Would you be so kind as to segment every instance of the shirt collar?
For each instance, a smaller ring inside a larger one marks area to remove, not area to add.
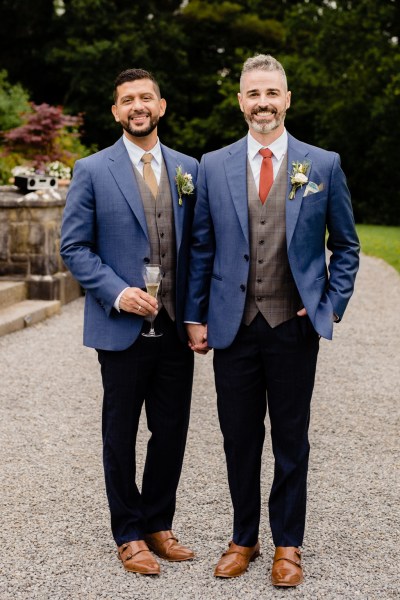
[[[285,128],[283,132],[275,141],[268,145],[268,147],[272,152],[276,159],[279,161],[287,151],[288,143],[288,134]],[[249,132],[247,137],[248,151],[249,160],[253,160],[257,155],[260,149],[266,147],[258,142]]]
[[[140,147],[129,140],[127,136],[123,135],[123,141],[128,152],[130,158],[135,167],[138,167],[141,161],[142,155],[149,151],[153,156],[154,159],[160,166],[162,162],[162,155],[160,142],[158,137],[156,143],[152,149],[145,151]]]

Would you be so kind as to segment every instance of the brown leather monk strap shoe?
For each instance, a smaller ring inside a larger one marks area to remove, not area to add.
[[[301,564],[301,553],[299,548],[295,547],[276,547],[271,576],[272,583],[274,586],[287,587],[297,586],[304,581],[303,572]]]
[[[232,541],[229,545],[229,549],[223,554],[216,567],[213,575],[217,577],[229,578],[241,576],[247,569],[250,562],[255,560],[260,554],[260,546],[259,542],[253,547],[238,546]]]
[[[145,535],[146,542],[151,550],[161,558],[170,561],[186,561],[194,558],[194,552],[188,548],[180,544],[171,530],[167,530]]]
[[[152,555],[147,545],[144,541],[141,540],[137,541],[133,541],[125,543],[118,547],[118,558],[122,561],[124,568],[128,571],[145,575],[158,575],[160,572],[160,567],[156,559]]]

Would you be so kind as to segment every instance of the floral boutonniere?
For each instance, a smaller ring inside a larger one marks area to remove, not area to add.
[[[292,200],[294,199],[296,191],[308,182],[308,178],[306,173],[311,163],[305,162],[301,163],[297,162],[292,162],[292,167],[293,165],[292,172],[290,175],[290,179],[292,187],[289,195],[289,199]]]
[[[179,201],[179,205],[182,205],[182,195],[189,195],[193,193],[194,189],[194,185],[192,179],[192,175],[188,173],[184,173],[182,170],[182,166],[181,165],[176,168],[176,175],[175,179],[177,188]]]

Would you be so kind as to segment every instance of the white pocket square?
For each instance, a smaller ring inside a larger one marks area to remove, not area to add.
[[[305,189],[304,196],[305,197],[311,194],[313,194],[322,191],[324,188],[324,184],[322,183],[318,185],[315,182],[309,181]]]

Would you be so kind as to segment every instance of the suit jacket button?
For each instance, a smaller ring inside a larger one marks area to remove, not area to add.
[[[249,256],[246,254],[245,253],[244,258],[246,261],[249,261]]]
[[[150,258],[146,257],[144,259],[144,263],[146,263],[146,264],[150,263]]]
[[[240,287],[241,291],[245,291],[246,290],[246,286],[243,284],[241,284]]]

